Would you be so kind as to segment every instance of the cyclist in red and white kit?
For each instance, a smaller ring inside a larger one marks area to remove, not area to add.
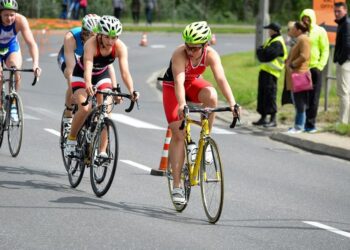
[[[172,133],[172,137],[169,150],[169,162],[173,175],[173,201],[177,203],[185,203],[184,191],[180,184],[180,175],[184,160],[184,132],[179,130],[183,117],[183,112],[184,108],[187,104],[186,100],[196,103],[200,103],[205,107],[213,108],[217,106],[218,100],[216,89],[207,81],[201,78],[201,74],[205,71],[206,67],[210,67],[217,83],[233,112],[236,102],[229,84],[225,76],[224,70],[219,55],[208,43],[211,38],[211,30],[205,21],[201,21],[188,24],[182,33],[183,39],[185,43],[176,48],[171,58],[170,65],[163,78],[163,104],[167,120]],[[214,113],[209,116],[210,128],[214,120]]]

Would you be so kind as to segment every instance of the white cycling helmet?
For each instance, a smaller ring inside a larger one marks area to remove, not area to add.
[[[11,10],[18,11],[18,5],[16,0],[1,0],[0,3],[0,10]]]
[[[85,16],[84,17],[82,20],[82,28],[90,32],[97,33],[99,29],[98,28],[99,21],[101,17],[95,14],[89,14]]]
[[[115,37],[120,35],[122,31],[122,25],[119,20],[119,19],[115,18],[117,17],[105,15],[100,18],[98,27],[99,29],[98,33],[101,34],[106,35],[111,37]]]

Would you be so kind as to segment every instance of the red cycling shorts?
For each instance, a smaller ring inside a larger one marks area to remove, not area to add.
[[[169,124],[172,122],[179,120],[178,113],[178,102],[175,93],[174,82],[164,81],[163,84],[163,105],[166,117]],[[196,103],[200,103],[198,97],[200,90],[206,87],[211,87],[212,85],[207,81],[202,78],[197,78],[192,81],[184,84],[185,88],[186,100],[192,102]]]

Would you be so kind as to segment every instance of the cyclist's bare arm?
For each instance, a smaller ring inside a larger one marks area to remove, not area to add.
[[[115,73],[115,68],[114,70],[113,64],[109,64],[111,65],[108,65],[108,69],[109,75],[111,79],[112,87],[115,88],[117,87],[117,81]]]
[[[207,62],[211,69],[213,73],[215,79],[222,93],[231,107],[233,108],[236,103],[229,84],[226,78],[224,70],[221,61],[220,57],[217,52],[213,49],[209,47],[208,46]]]
[[[16,29],[17,33],[21,32],[24,40],[28,46],[30,54],[33,60],[33,69],[36,73],[36,75],[40,75],[41,70],[39,67],[39,54],[38,47],[34,39],[34,37],[28,23],[27,19],[22,15],[18,13],[16,15]],[[36,71],[37,67],[38,68],[40,69]]]
[[[127,47],[126,46],[122,41],[118,40],[116,42],[116,54],[118,58],[120,72],[122,79],[130,94],[133,95],[134,89],[133,79],[132,78],[129,70],[128,57]],[[138,97],[139,96],[135,97],[138,98]]]
[[[75,39],[72,33],[70,32],[69,32],[65,35],[64,40],[64,53],[66,65],[66,68],[64,74],[66,79],[70,82],[74,67],[76,62],[75,59],[75,54],[74,52],[76,48],[76,44]]]
[[[175,89],[175,93],[177,100],[179,104],[178,114],[181,119],[182,119],[183,115],[183,109],[186,104],[185,91],[184,85],[185,79],[185,71],[187,59],[184,51],[183,48],[178,47],[173,54],[172,59],[172,72],[174,77]]]
[[[87,94],[91,96],[94,95],[94,91],[92,87],[92,76],[93,62],[93,58],[96,53],[96,49],[97,45],[96,43],[96,39],[90,39],[85,43],[84,48],[84,79],[86,86],[86,90]]]

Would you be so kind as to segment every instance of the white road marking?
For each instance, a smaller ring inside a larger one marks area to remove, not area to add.
[[[30,62],[34,60],[31,58],[26,58],[25,61]]]
[[[38,113],[49,117],[53,119],[57,119],[58,115],[57,116],[57,112],[54,112],[48,109],[43,108],[39,107],[30,106],[26,106],[26,108],[34,111]]]
[[[308,221],[304,221],[302,222],[313,226],[319,228],[335,233],[346,237],[350,238],[350,233],[348,232],[343,231],[336,228],[331,227],[324,224],[318,223],[319,222]]]
[[[50,52],[49,57],[57,57],[58,53],[51,53]]]
[[[156,44],[152,45],[149,47],[157,49],[160,48],[166,48],[166,46],[161,44]]]
[[[131,117],[125,116],[127,115],[113,113],[111,117],[112,117],[112,119],[120,123],[121,123],[138,128],[150,129],[161,130],[165,130],[167,129],[142,121]]]
[[[29,120],[41,120],[41,119],[34,116],[28,115],[29,114],[24,114],[24,119]]]
[[[215,134],[236,134],[236,132],[231,131],[224,129],[216,127],[213,127],[212,129],[212,133]]]
[[[122,162],[134,167],[144,170],[150,173],[152,169],[152,168],[146,166],[129,160],[119,160]]]
[[[48,128],[44,128],[44,130],[59,137],[60,137],[60,132],[56,130]]]

